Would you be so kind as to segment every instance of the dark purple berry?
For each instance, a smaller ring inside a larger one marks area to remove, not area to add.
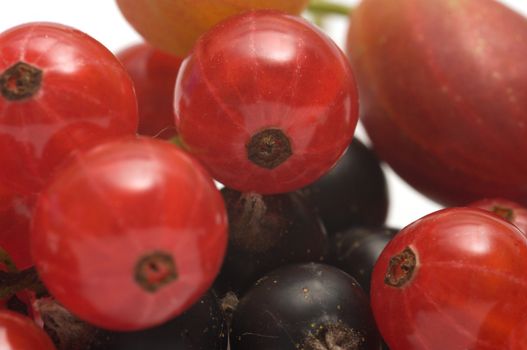
[[[388,207],[388,196],[386,180],[378,159],[375,154],[356,138],[355,138],[335,167],[327,174],[311,185],[301,190],[311,201],[318,211],[330,236],[337,232],[353,226],[382,226],[386,219]]]
[[[156,350],[227,350],[228,334],[227,324],[219,303],[218,299],[213,291],[209,291],[190,309],[182,315],[172,320],[161,326],[142,331],[123,333],[115,333],[113,340],[113,345],[107,350],[143,350],[147,349]]]
[[[263,195],[252,193],[241,193],[225,188],[221,191],[225,200],[229,219],[229,242],[226,256],[220,274],[215,283],[215,288],[223,295],[230,291],[239,295],[252,285],[265,274],[285,264],[316,261],[325,261],[329,251],[329,241],[322,223],[302,194],[298,193],[292,193],[277,195]]]
[[[36,314],[41,318],[44,329],[55,345],[57,350],[106,350],[113,349],[111,346],[111,334],[107,331],[96,327],[78,318],[53,298],[51,297],[43,297],[35,300],[32,306]]]
[[[354,277],[369,295],[371,276],[374,265],[386,245],[399,230],[383,227],[355,227],[339,233],[330,238],[331,246],[331,263]]]
[[[337,268],[321,264],[309,263],[282,267],[259,280],[241,300],[233,316],[231,339],[231,350],[299,350],[379,350],[380,342],[370,309],[368,298],[357,282],[350,276]]]

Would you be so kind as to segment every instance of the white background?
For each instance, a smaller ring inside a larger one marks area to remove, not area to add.
[[[44,21],[57,22],[75,27],[87,33],[97,39],[114,52],[141,40],[139,36],[127,23],[122,16],[113,0],[93,0],[89,1],[71,0],[0,0],[0,32],[13,26],[32,21]],[[402,227],[423,216],[440,208],[438,204],[432,202],[417,193],[393,173],[389,168],[385,166],[390,192],[391,204],[387,223],[394,227]],[[339,45],[343,45],[347,29],[347,19],[336,17],[328,21],[328,32]],[[501,1],[527,14],[527,0],[503,0]],[[364,131],[359,126],[358,135],[362,140],[367,141]],[[334,0],[346,4],[355,4],[358,0]],[[427,0],[431,1],[447,1],[445,0]]]

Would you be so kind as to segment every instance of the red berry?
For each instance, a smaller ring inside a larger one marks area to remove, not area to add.
[[[428,215],[405,228],[392,239],[379,258],[374,269],[371,288],[371,297],[373,312],[382,335],[392,350],[497,349],[517,349],[522,339],[518,332],[523,331],[527,313],[527,238],[514,226],[486,211],[472,208],[450,208]]]
[[[200,38],[190,57],[183,64],[177,81],[175,97],[176,119],[178,131],[189,150],[207,166],[214,177],[228,187],[241,191],[268,194],[292,191],[311,183],[329,170],[343,153],[351,141],[357,121],[357,92],[353,76],[346,58],[335,44],[315,27],[303,19],[272,11],[251,12],[226,20]]]
[[[139,117],[138,133],[142,135],[168,139],[174,136],[176,132],[173,107],[174,89],[177,75],[182,59],[163,52],[146,43],[134,45],[118,53],[117,56],[121,61],[133,80],[138,101]]]
[[[43,187],[55,169],[72,151],[90,147],[108,138],[135,133],[137,124],[137,107],[132,83],[127,73],[114,55],[98,42],[83,33],[63,25],[44,23],[32,23],[13,28],[0,35],[0,133],[0,162],[2,166],[0,173],[0,186],[16,192],[25,194],[39,192]]]
[[[213,182],[200,165],[186,154],[169,143],[152,139],[126,139],[99,146],[86,153],[80,154],[61,170],[40,197],[35,211],[31,240],[33,257],[40,276],[52,294],[67,308],[84,320],[103,328],[119,330],[136,330],[158,325],[185,311],[209,288],[221,265],[227,241],[227,217],[222,197]]]
[[[29,240],[30,223],[33,209],[36,200],[36,196],[29,196],[7,195],[2,194],[0,198],[0,256],[3,252],[2,258],[11,260],[8,262],[1,261],[5,264],[13,263],[17,269],[22,270],[30,267],[33,265],[30,253]]]
[[[522,350],[527,349],[527,314],[524,319],[518,327],[511,333],[510,340],[509,345],[510,343],[510,348],[507,350]]]
[[[5,350],[56,350],[51,340],[43,330],[39,328],[28,318],[16,313],[2,310],[0,313],[0,349]]]
[[[527,209],[518,203],[508,200],[500,198],[495,198],[493,199],[483,199],[469,204],[468,206],[473,207],[484,209],[490,211],[515,225],[527,236]]]

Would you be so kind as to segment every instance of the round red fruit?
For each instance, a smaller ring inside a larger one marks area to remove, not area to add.
[[[223,201],[211,178],[195,160],[167,142],[143,138],[121,140],[105,144],[78,155],[61,169],[37,202],[32,229],[31,244],[34,261],[40,276],[52,295],[68,309],[82,319],[103,328],[126,331],[143,329],[160,324],[184,312],[210,287],[222,263],[227,241],[227,218]]]
[[[7,259],[4,263],[8,265],[11,263],[15,266],[6,266],[9,268],[15,267],[21,271],[33,265],[30,253],[29,235],[31,218],[36,199],[36,196],[28,196],[10,195],[2,194],[0,197],[0,255],[3,259]]]
[[[526,338],[520,335],[525,329],[524,325],[527,312],[527,273],[527,239],[515,226],[484,210],[472,208],[450,208],[433,213],[411,224],[396,235],[384,250],[374,268],[371,289],[372,308],[381,333],[391,350],[422,350],[467,349],[476,350],[517,349]]]
[[[138,133],[141,135],[150,136],[158,138],[168,139],[176,135],[173,106],[174,90],[177,75],[182,59],[159,50],[146,43],[140,43],[127,48],[117,54],[117,56],[123,64],[133,80],[138,101],[139,119]]]
[[[16,27],[0,34],[0,125],[0,186],[21,194],[35,193],[41,190],[57,166],[73,151],[90,147],[104,140],[117,136],[134,134],[137,126],[137,105],[132,83],[127,73],[114,55],[98,42],[80,31],[62,25],[46,23],[32,23]]]
[[[19,314],[2,310],[0,313],[0,334],[2,335],[0,338],[0,349],[5,350],[55,350],[55,347],[48,335],[31,320]]]
[[[201,37],[189,58],[184,61],[176,84],[175,105],[178,131],[188,149],[206,165],[217,180],[238,191],[268,194],[292,191],[315,181],[333,166],[351,142],[357,121],[358,105],[356,86],[349,64],[340,49],[323,33],[303,19],[273,11],[256,11],[233,17],[223,22]]]
[[[471,203],[467,206],[474,207],[484,209],[490,211],[515,225],[527,236],[527,209],[523,206],[516,202],[501,198],[487,198]]]

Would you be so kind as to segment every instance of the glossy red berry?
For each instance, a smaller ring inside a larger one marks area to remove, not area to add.
[[[287,192],[305,186],[320,177],[334,165],[351,141],[357,121],[358,106],[356,86],[347,59],[333,42],[315,27],[303,19],[272,11],[247,12],[226,20],[200,38],[191,55],[183,64],[176,84],[175,105],[178,131],[189,150],[207,166],[214,177],[228,187],[244,192],[251,191],[264,194]]]
[[[14,192],[26,194],[39,192],[57,167],[72,151],[87,148],[112,137],[135,134],[137,123],[137,109],[132,82],[123,67],[113,54],[98,42],[80,31],[62,25],[46,23],[32,23],[13,28],[0,35],[0,162],[2,166],[0,173],[0,186]]]
[[[375,317],[382,335],[392,350],[420,350],[469,349],[473,350],[500,349],[519,349],[520,342],[526,339],[518,334],[523,331],[527,313],[527,273],[527,239],[517,228],[496,216],[481,209],[469,208],[450,208],[428,215],[405,228],[392,239],[379,258],[374,269],[371,288],[371,301]]]
[[[468,206],[475,207],[483,209],[490,211],[515,225],[527,236],[527,208],[516,202],[501,198],[496,198],[492,199],[483,199],[469,204]]]
[[[0,313],[0,349],[5,350],[55,350],[55,347],[47,334],[29,319],[19,314],[2,310]]]
[[[173,137],[176,133],[173,105],[175,82],[182,60],[181,58],[163,52],[146,43],[140,43],[127,48],[117,53],[117,56],[123,64],[133,80],[138,101],[139,119],[138,134],[148,136],[166,139]]]
[[[227,242],[227,218],[223,201],[211,178],[195,160],[169,143],[146,138],[121,140],[99,146],[86,153],[77,155],[67,166],[63,167],[41,196],[35,210],[31,240],[33,257],[40,276],[52,295],[67,308],[82,319],[100,327],[117,330],[138,330],[158,325],[184,312],[210,287],[221,265]]]

